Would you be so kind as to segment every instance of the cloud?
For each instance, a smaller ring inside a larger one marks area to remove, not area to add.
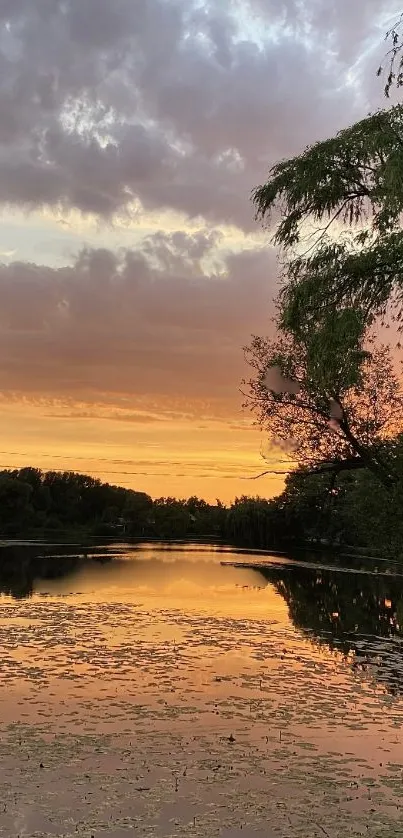
[[[73,410],[69,413],[63,410],[63,419],[86,420],[94,420],[119,421],[127,423],[132,423],[146,425],[167,420],[166,414],[157,415],[144,413],[137,413],[128,411],[123,413],[119,413],[115,411],[110,411],[105,414],[101,414],[99,410]],[[45,413],[46,418],[60,418],[60,413]]]
[[[135,221],[154,211],[158,225],[165,209],[197,221],[200,233],[157,231],[129,250],[83,248],[71,264],[55,267],[15,261],[14,242],[1,242],[6,264],[0,265],[0,386],[7,399],[22,397],[80,403],[83,416],[90,412],[88,405],[124,406],[135,424],[137,415],[155,416],[164,402],[164,416],[182,413],[213,417],[239,405],[238,386],[244,371],[242,349],[252,333],[268,334],[277,268],[273,251],[249,242],[243,253],[225,253],[224,224],[257,232],[249,193],[264,178],[269,166],[279,158],[299,152],[310,140],[330,135],[365,112],[382,91],[370,50],[383,33],[384,21],[394,10],[384,0],[353,3],[341,0],[87,0],[0,0],[0,206],[60,213],[78,210],[103,220],[124,216]],[[77,212],[68,216],[78,236],[85,235],[77,223]]]
[[[363,4],[284,0],[231,2],[180,0],[56,0],[4,0],[0,4],[0,77],[0,203],[22,207],[75,208],[104,218],[170,208],[211,224],[231,223],[249,231],[254,225],[249,196],[253,187],[263,179],[268,166],[278,158],[295,153],[310,140],[330,134],[362,112],[367,103],[344,84],[347,72],[359,51],[375,33],[386,4],[371,0]],[[249,17],[252,7],[259,18]]]
[[[72,266],[55,269],[24,263],[0,266],[0,387],[4,395],[23,393],[31,397],[74,398],[83,403],[101,401],[105,392],[111,402],[125,398],[127,409],[134,406],[148,414],[155,413],[150,404],[164,398],[175,412],[174,401],[180,393],[182,400],[205,400],[205,413],[213,400],[236,403],[243,366],[242,346],[249,342],[252,331],[270,329],[269,315],[272,292],[271,280],[276,268],[273,252],[265,248],[227,254],[218,273],[213,267],[217,237],[209,231],[193,235],[157,233],[147,238],[141,249],[117,253],[107,250],[83,250]],[[143,408],[137,402],[146,399]]]

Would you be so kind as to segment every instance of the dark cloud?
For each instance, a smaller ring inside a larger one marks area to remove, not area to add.
[[[149,398],[234,398],[242,370],[242,346],[253,332],[267,332],[276,266],[272,252],[258,249],[225,256],[224,269],[218,267],[217,245],[224,246],[214,225],[227,222],[248,230],[254,227],[250,193],[276,159],[296,152],[311,140],[328,135],[365,111],[377,83],[371,66],[362,65],[354,86],[345,87],[346,74],[362,51],[381,34],[382,21],[395,10],[385,0],[354,4],[345,0],[205,0],[0,0],[0,204],[24,207],[77,208],[106,218],[131,211],[172,209],[204,220],[205,231],[197,235],[155,233],[137,249],[114,254],[111,250],[83,250],[72,266],[58,269],[16,262],[0,268],[0,385],[7,394],[22,392],[89,399],[107,393]]]
[[[311,139],[329,134],[363,111],[368,103],[343,86],[346,70],[377,30],[377,24],[390,4],[369,0],[364,3],[284,0],[231,2],[181,0],[25,0],[1,0],[0,11],[0,203],[25,206],[73,207],[105,217],[124,212],[133,203],[148,210],[171,208],[213,223],[229,222],[249,230],[253,224],[249,192],[264,176],[267,166],[279,157],[296,152]],[[253,6],[261,17],[255,32],[268,36],[258,44],[243,30],[247,12]]]
[[[4,395],[20,393],[94,401],[104,393],[125,396],[134,403],[135,399],[186,398],[236,401],[243,368],[242,347],[256,330],[270,331],[270,302],[276,265],[272,252],[262,249],[228,255],[219,273],[211,267],[215,258],[215,237],[210,233],[187,236],[181,234],[165,235],[160,232],[146,240],[143,249],[115,254],[108,250],[82,251],[72,268],[54,269],[21,263],[0,267],[0,387]]]

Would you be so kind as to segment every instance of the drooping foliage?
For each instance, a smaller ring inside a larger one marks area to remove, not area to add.
[[[275,206],[281,211],[281,219],[275,234],[275,242],[286,247],[298,243],[301,237],[301,225],[308,220],[319,222],[339,219],[350,226],[370,219],[374,228],[380,232],[388,231],[398,226],[400,213],[403,207],[403,174],[401,165],[403,157],[403,105],[397,105],[389,110],[382,110],[341,131],[333,138],[315,143],[298,156],[275,164],[270,171],[268,181],[254,190],[253,197],[257,218],[269,220]]]
[[[402,53],[403,47],[402,37],[403,15],[403,11],[391,28],[386,32],[385,40],[389,42],[390,46],[385,58],[386,70],[386,79],[384,91],[387,98],[389,97],[392,87],[400,88],[403,84],[403,57]],[[377,72],[378,77],[384,73],[384,68],[381,64]]]
[[[394,314],[400,318],[403,307],[403,235],[400,222],[403,205],[403,105],[398,105],[386,111],[380,111],[340,132],[333,138],[310,146],[299,156],[276,164],[271,170],[267,182],[254,191],[253,196],[257,218],[275,226],[274,241],[286,251],[285,284],[281,297],[281,323],[286,328],[296,332],[303,323],[313,325],[322,322],[325,312],[359,306],[368,323],[378,315],[384,313],[390,303],[394,304]]]

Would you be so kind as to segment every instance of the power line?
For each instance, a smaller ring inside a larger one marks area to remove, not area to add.
[[[177,474],[169,472],[154,472],[154,473],[138,471],[113,471],[109,470],[89,469],[96,476],[112,475],[119,476],[155,477],[178,478],[182,479],[186,477],[196,479],[212,479],[254,480],[263,475],[252,476],[234,475],[203,475],[199,474],[191,475]],[[48,472],[79,474],[85,476],[92,476],[86,470],[63,468],[49,468]],[[39,467],[20,465],[10,465],[0,464],[0,469],[8,471],[18,471],[29,468],[37,468],[41,471],[45,471]],[[281,473],[266,474],[266,479],[275,479],[281,475],[286,476],[287,472]]]
[[[39,458],[44,458],[68,460],[92,462],[101,462],[116,464],[120,462],[131,462],[126,460],[122,461],[110,458],[95,457],[87,456],[63,455],[59,455],[42,452],[35,455]],[[279,466],[284,465],[289,465],[289,458],[274,458],[273,456],[272,460],[263,458],[266,464],[271,464]],[[0,451],[0,455],[26,457],[31,457],[31,454],[26,452]],[[115,472],[103,472],[101,473],[132,474],[147,474],[143,472],[133,472],[117,471]],[[79,474],[79,469],[75,471]],[[64,471],[69,469],[60,469]],[[59,470],[55,468],[54,471]]]
[[[240,475],[214,475],[192,474],[186,475],[182,473],[162,472],[123,471],[90,469],[95,475],[133,476],[152,477],[182,478],[211,479],[224,479],[243,480],[254,479],[253,477]],[[49,472],[64,473],[73,473],[91,477],[87,470],[63,468],[49,468]],[[44,471],[39,467],[20,465],[10,465],[0,464],[0,469],[11,471],[17,471],[30,468],[37,468],[41,471]]]
[[[35,455],[42,458],[62,459],[66,460],[70,459],[77,460],[93,461],[94,462],[111,462],[110,458],[93,457],[89,457],[69,455],[61,455],[42,452]],[[0,451],[0,455],[13,456],[30,457],[31,455],[26,452],[4,451]]]
[[[153,474],[148,472],[134,471],[118,471],[91,469],[99,474],[121,475],[146,476],[148,477],[153,476],[165,476],[163,477],[176,476],[169,473],[159,473],[157,472]],[[61,473],[67,472],[87,475],[88,472],[79,469],[59,468],[50,468],[49,471]],[[11,470],[18,470],[32,468],[38,468],[42,471],[40,467],[22,465],[22,466],[0,464],[0,469]],[[175,475],[179,477],[184,475]]]

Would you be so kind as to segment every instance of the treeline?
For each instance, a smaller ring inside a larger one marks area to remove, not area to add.
[[[162,538],[185,538],[190,536],[221,537],[226,510],[222,504],[211,505],[195,497],[184,500],[169,498],[152,499],[148,494],[105,483],[92,477],[71,472],[44,472],[35,468],[0,471],[0,535],[4,537],[55,535],[67,535],[116,536]]]
[[[284,491],[272,500],[242,496],[227,508],[219,501],[212,505],[196,497],[183,500],[168,497],[154,500],[147,494],[103,483],[95,478],[71,472],[43,472],[34,467],[0,472],[0,536],[4,538],[21,537],[113,537],[172,539],[201,538],[223,540],[240,546],[259,549],[290,549],[308,544],[351,547],[386,556],[403,557],[403,435],[394,444],[394,467],[402,474],[402,480],[394,493],[388,492],[369,470],[345,471],[336,476],[329,474],[307,474],[302,468],[287,477]]]
[[[241,498],[228,510],[226,532],[231,540],[249,547],[268,549],[313,544],[332,547],[350,547],[376,555],[392,558],[403,558],[403,434],[389,443],[388,459],[392,463],[397,480],[394,489],[386,488],[369,469],[362,469],[313,474],[301,468],[287,476],[285,489],[281,495],[269,501]]]

